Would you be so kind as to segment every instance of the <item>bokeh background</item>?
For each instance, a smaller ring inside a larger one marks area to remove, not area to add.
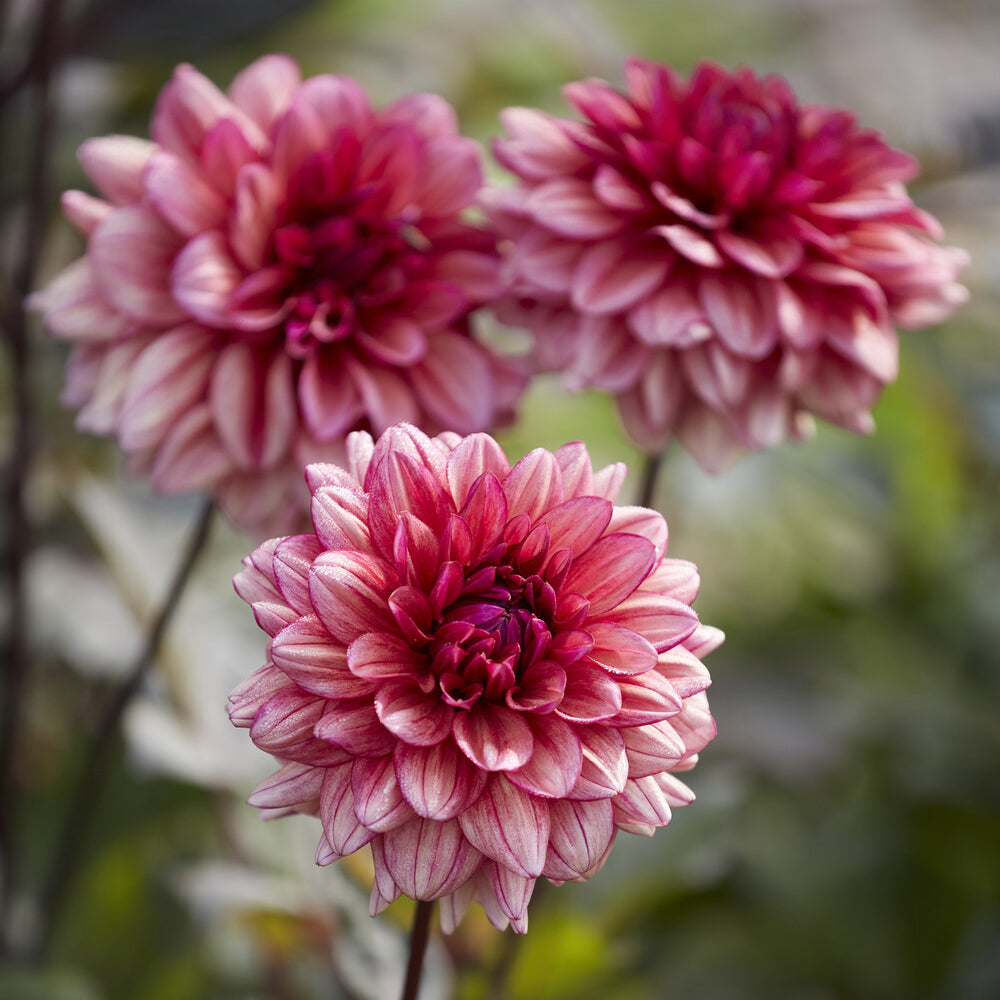
[[[493,931],[477,909],[452,939],[433,941],[424,997],[477,1000],[989,1000],[1000,995],[1000,49],[1000,10],[994,0],[376,0],[90,0],[66,5],[75,26],[54,78],[53,177],[38,280],[53,274],[80,251],[76,236],[57,216],[57,191],[86,184],[73,153],[87,136],[118,132],[146,135],[152,101],[177,62],[190,61],[221,85],[260,53],[288,51],[306,71],[353,74],[380,104],[414,90],[437,91],[456,106],[464,131],[488,144],[502,106],[522,103],[565,114],[560,84],[591,75],[619,82],[623,56],[633,52],[688,70],[702,57],[786,75],[805,101],[845,105],[923,162],[913,197],[943,221],[950,242],[971,250],[971,304],[943,328],[904,335],[901,376],[876,409],[877,434],[864,440],[823,428],[815,441],[746,458],[725,475],[707,477],[679,450],[668,455],[656,500],[671,526],[671,554],[698,562],[704,580],[697,610],[729,638],[709,660],[719,734],[690,778],[699,799],[650,840],[621,834],[604,870],[590,882],[541,894],[524,941]],[[250,543],[222,525],[182,604],[150,683],[128,712],[124,736],[66,894],[66,907],[44,964],[0,966],[0,996],[14,1000],[296,1000],[392,997],[399,988],[410,909],[402,900],[376,921],[368,918],[365,858],[314,868],[315,820],[293,818],[265,825],[243,799],[270,764],[224,717],[227,690],[263,661],[263,637],[228,583]],[[99,708],[141,641],[141,625],[162,594],[199,499],[157,497],[124,476],[113,445],[77,434],[58,401],[64,350],[31,328],[33,459],[25,484],[34,531],[27,573],[31,659],[16,754],[16,933],[31,934],[32,898]],[[583,438],[599,461],[639,461],[600,394],[566,397],[552,381],[534,386],[518,423],[501,435],[510,456]],[[34,109],[28,89],[6,102],[0,127],[0,252],[8,275],[23,252]],[[5,0],[2,83],[19,65],[42,0]],[[7,459],[14,427],[12,367],[0,361],[0,439]]]

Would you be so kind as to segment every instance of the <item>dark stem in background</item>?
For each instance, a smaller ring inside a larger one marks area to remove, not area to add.
[[[417,1000],[424,957],[429,940],[431,919],[434,909],[434,901],[418,901],[411,933],[409,960],[401,1000]]]
[[[56,113],[51,94],[64,0],[45,0],[39,14],[32,52],[38,67],[31,109],[34,133],[27,161],[26,213],[20,241],[21,253],[4,288],[4,335],[10,354],[11,418],[13,429],[12,449],[3,484],[7,536],[3,562],[3,594],[7,618],[0,656],[3,666],[3,700],[0,712],[0,955],[8,950],[8,924],[14,874],[15,761],[19,719],[28,668],[28,645],[25,573],[31,542],[31,523],[27,513],[26,486],[35,445],[34,416],[31,395],[34,377],[24,298],[34,287],[48,207],[51,153]]]
[[[164,634],[199,556],[205,548],[214,514],[214,502],[207,499],[200,511],[164,602],[148,630],[144,644],[126,677],[112,697],[100,719],[72,793],[72,798],[56,841],[50,866],[39,903],[39,928],[30,957],[40,958],[48,949],[58,924],[99,799],[119,733],[121,720],[126,707],[138,691],[153,665]]]
[[[665,456],[665,450],[658,453],[645,456],[645,461],[639,493],[636,502],[638,506],[647,507],[652,507],[655,495],[658,476]]]

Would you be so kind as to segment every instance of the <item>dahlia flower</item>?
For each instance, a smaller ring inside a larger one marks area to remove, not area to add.
[[[508,136],[495,142],[496,159],[517,176],[517,185],[491,194],[491,213],[506,241],[509,296],[499,315],[533,330],[539,367],[562,371],[570,388],[594,386],[614,393],[626,431],[645,449],[656,453],[676,434],[705,467],[717,470],[742,448],[759,449],[809,433],[813,414],[858,433],[873,430],[872,407],[899,367],[896,327],[915,328],[943,320],[967,295],[955,279],[967,261],[964,252],[932,242],[941,233],[936,220],[913,205],[902,184],[916,173],[916,162],[841,110],[798,103],[785,80],[702,63],[687,82],[665,67],[633,57],[626,65],[624,94],[598,79],[571,83],[564,92],[584,120],[558,118],[527,108],[508,108],[501,117]]]
[[[294,811],[318,815],[323,823],[316,861],[323,865],[369,844],[374,863],[373,916],[400,895],[422,900],[441,899],[443,929],[451,931],[475,899],[496,927],[526,931],[528,902],[536,880],[586,880],[602,866],[618,830],[649,835],[694,796],[676,774],[689,769],[716,731],[705,699],[710,677],[699,659],[722,640],[720,631],[700,624],[691,604],[699,585],[694,564],[665,557],[667,526],[653,510],[613,505],[626,470],[620,464],[594,472],[583,444],[532,452],[512,466],[488,434],[427,436],[405,423],[387,430],[375,443],[365,431],[348,437],[349,467],[319,464],[308,467],[314,533],[271,540],[255,550],[233,582],[269,638],[267,663],[230,695],[230,719],[283,764],[248,800],[271,815]]]
[[[381,430],[403,419],[431,428],[469,432],[492,427],[521,390],[518,371],[474,340],[468,315],[497,290],[494,238],[462,220],[482,183],[478,147],[456,133],[454,110],[436,95],[412,94],[377,112],[355,80],[326,74],[303,81],[293,60],[272,54],[250,65],[224,94],[191,66],[180,66],[158,98],[151,125],[152,142],[121,135],[90,139],[79,149],[80,162],[102,197],[71,190],[62,197],[65,214],[87,237],[86,253],[34,298],[52,332],[73,344],[64,396],[84,430],[117,436],[135,471],[150,474],[158,491],[209,489],[236,523],[272,534],[307,522],[308,499],[300,473],[306,463],[343,456],[343,438],[354,428]]]

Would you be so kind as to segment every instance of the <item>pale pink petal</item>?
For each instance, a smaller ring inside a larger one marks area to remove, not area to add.
[[[531,757],[527,763],[507,774],[509,781],[526,792],[548,799],[563,799],[576,784],[580,776],[582,764],[582,753],[580,740],[572,726],[553,716],[544,717],[531,716],[531,725],[534,741]]]
[[[287,626],[273,638],[271,656],[276,666],[292,681],[305,690],[327,699],[336,699],[357,697],[364,694],[366,685],[348,669],[347,654],[343,646],[335,643],[315,615],[308,614]]]
[[[227,90],[230,100],[248,115],[265,131],[269,129],[278,115],[288,106],[296,89],[302,80],[298,65],[288,56],[273,53],[258,59],[235,77]]]
[[[556,119],[537,110],[521,107],[509,107],[500,112],[500,119],[510,138],[495,142],[495,152],[499,161],[522,176],[540,180],[548,177],[571,173],[587,164],[586,154],[569,138]]]
[[[181,304],[175,302],[170,289],[170,272],[175,256],[181,248],[180,238],[148,205],[136,204],[122,207],[111,213],[97,226],[90,240],[89,253],[98,282],[107,300],[115,307],[130,317],[154,327],[170,327],[187,318]]]
[[[199,404],[188,411],[169,431],[157,451],[152,470],[152,481],[157,490],[175,492],[210,487],[233,469],[233,462],[217,437],[209,407],[205,404]]]
[[[312,801],[319,798],[324,775],[324,769],[296,762],[286,764],[255,788],[248,799],[248,804],[262,808],[277,808],[288,807]]]
[[[145,188],[151,202],[158,212],[178,233],[191,238],[204,230],[221,226],[225,220],[227,207],[224,200],[201,176],[197,169],[172,154],[159,150],[149,159],[144,176]]]
[[[340,856],[346,856],[361,848],[372,839],[374,833],[366,828],[357,818],[354,811],[354,801],[351,779],[354,764],[348,763],[326,769],[320,795],[320,814],[325,835],[333,851]]]
[[[488,775],[471,762],[450,739],[429,747],[420,747],[399,743],[394,754],[395,774],[405,799],[419,815],[435,820],[443,821],[455,818],[477,800],[485,787]]]
[[[441,822],[418,818],[383,835],[383,848],[385,863],[393,878],[403,893],[414,899],[434,899],[452,892],[471,877],[482,863],[482,856],[467,839],[456,821]]]
[[[549,836],[550,825],[548,804],[511,784],[502,774],[492,775],[480,798],[459,816],[458,821],[465,836],[478,851],[524,877],[534,877],[540,874],[543,867]]]
[[[411,677],[385,679],[379,684],[375,698],[375,707],[380,721],[393,735],[403,742],[419,746],[431,746],[444,740],[451,734],[453,711],[451,707],[439,700],[435,693],[429,694]]]
[[[611,718],[617,714],[621,707],[621,692],[618,682],[597,666],[582,661],[573,665],[567,673],[567,680],[564,695],[556,710],[560,717],[570,722],[592,723]]]
[[[581,179],[568,177],[560,177],[542,183],[531,192],[526,201],[526,207],[543,227],[560,235],[580,239],[603,239],[616,233],[624,226],[620,215],[607,207],[597,200],[590,185]]]
[[[135,321],[117,310],[108,302],[96,277],[92,263],[88,257],[84,257],[71,264],[54,278],[42,291],[34,293],[28,301],[29,308],[44,311],[46,327],[55,335],[78,343],[99,343],[120,340],[135,328]]]
[[[534,741],[531,728],[522,715],[504,706],[494,705],[481,700],[469,711],[462,711],[455,714],[453,724],[455,742],[472,762],[486,771],[510,771],[522,766],[529,760],[533,751]]]
[[[416,813],[405,800],[396,777],[392,756],[388,755],[381,758],[355,758],[351,779],[354,811],[357,818],[367,829],[383,834],[416,818]]]
[[[502,485],[507,502],[508,513],[512,517],[519,514],[525,514],[533,521],[564,501],[561,471],[552,453],[542,449],[535,449],[523,457],[503,480]]]
[[[209,326],[225,328],[231,321],[230,299],[243,277],[241,269],[231,256],[224,236],[219,231],[208,231],[197,236],[186,244],[174,260],[170,278],[171,292],[176,301],[188,314]]]
[[[123,447],[129,450],[152,447],[158,444],[166,434],[206,393],[213,362],[213,334],[194,324],[186,324],[156,338],[139,354],[130,373],[124,393],[118,423],[118,431]]]
[[[565,581],[565,588],[582,596],[591,602],[591,615],[597,615],[611,610],[636,589],[653,567],[656,550],[650,541],[637,535],[618,534],[603,537],[574,562]]]
[[[671,261],[668,257],[648,255],[631,247],[606,242],[593,244],[580,258],[573,276],[571,302],[576,309],[585,313],[606,314],[619,312],[633,306],[659,287],[669,273]]]
[[[117,205],[122,205],[141,200],[144,193],[143,176],[145,168],[156,149],[155,143],[135,137],[119,135],[87,139],[80,147],[77,154],[81,166],[101,194]]]
[[[581,776],[567,798],[585,801],[609,798],[625,789],[628,773],[628,764],[623,736],[620,730],[600,725],[577,727],[576,732],[581,742],[582,755]]]
[[[565,881],[588,877],[603,860],[615,836],[612,804],[608,799],[588,801],[557,801],[550,804],[551,830],[545,865],[541,874],[549,879]]]
[[[315,735],[348,751],[351,755],[363,757],[382,757],[392,752],[396,742],[392,734],[381,725],[370,699],[363,698],[347,702],[328,702],[326,710],[315,726]]]
[[[372,631],[391,631],[394,623],[385,603],[394,583],[392,571],[384,561],[369,553],[328,551],[321,554],[315,559],[310,570],[309,590],[312,607],[335,640],[348,644],[360,635]]]

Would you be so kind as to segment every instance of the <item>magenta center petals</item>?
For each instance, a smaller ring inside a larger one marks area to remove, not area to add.
[[[315,465],[308,470],[315,533],[266,543],[249,558],[235,585],[272,637],[268,664],[232,695],[231,719],[283,762],[323,771],[322,780],[307,781],[298,771],[281,772],[256,794],[253,801],[317,814],[324,825],[316,860],[323,864],[370,842],[376,872],[373,913],[401,894],[447,899],[445,925],[450,927],[476,898],[497,925],[526,929],[526,909],[535,879],[585,879],[601,866],[617,830],[648,834],[691,796],[669,772],[689,768],[715,731],[704,694],[709,678],[699,659],[722,639],[718,632],[701,625],[690,605],[698,586],[693,566],[665,558],[666,525],[656,512],[613,505],[623,468],[593,471],[584,447],[573,443],[552,454],[538,448],[513,466],[487,435],[428,437],[409,425],[397,425],[374,441],[362,432],[349,438],[350,469]]]

